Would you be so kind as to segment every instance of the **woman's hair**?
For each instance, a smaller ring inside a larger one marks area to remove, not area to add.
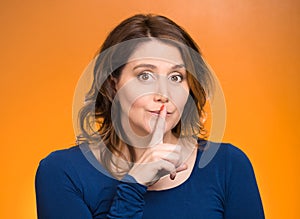
[[[204,106],[209,93],[213,86],[213,81],[211,77],[211,73],[202,58],[199,52],[198,46],[186,31],[171,20],[163,16],[148,14],[139,14],[126,19],[113,29],[107,37],[96,57],[93,82],[91,88],[85,97],[85,104],[79,112],[79,120],[80,134],[77,138],[77,143],[85,142],[97,145],[101,144],[105,145],[105,149],[101,151],[100,157],[102,164],[109,171],[114,175],[119,175],[112,170],[119,169],[112,156],[121,157],[129,162],[134,163],[136,158],[133,146],[126,143],[119,137],[117,133],[125,134],[120,125],[115,127],[112,122],[120,120],[118,113],[112,113],[112,106],[114,98],[116,94],[115,85],[115,81],[119,79],[123,68],[131,55],[140,43],[155,39],[168,44],[172,44],[180,50],[187,72],[187,80],[190,88],[188,100],[185,106],[180,120],[176,126],[171,130],[176,137],[183,136],[191,136],[201,138],[208,136],[201,118],[204,114]],[[131,43],[125,44],[131,40],[137,40],[136,43]],[[125,157],[124,150],[128,152]],[[115,130],[119,128],[122,130]]]

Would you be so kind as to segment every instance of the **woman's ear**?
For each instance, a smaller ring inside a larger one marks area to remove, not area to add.
[[[110,76],[110,84],[112,89],[116,92],[117,90],[117,85],[118,81],[117,78],[116,78],[111,75]]]
[[[109,76],[106,81],[103,87],[105,95],[104,93],[104,95],[111,101],[113,100],[117,92],[116,86],[116,82],[117,80],[113,76]]]

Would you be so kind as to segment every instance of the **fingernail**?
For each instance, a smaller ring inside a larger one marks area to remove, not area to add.
[[[165,118],[166,118],[167,113],[166,106],[163,104],[160,109],[160,117]]]
[[[171,173],[170,175],[170,179],[173,180],[175,179],[176,175],[177,174]]]

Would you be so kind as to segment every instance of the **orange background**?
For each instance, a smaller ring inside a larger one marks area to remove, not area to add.
[[[299,218],[300,191],[299,160],[300,150],[298,140],[300,118],[299,114],[300,66],[300,2],[296,0],[267,0],[263,1],[243,0],[169,1],[113,0],[106,1],[94,0],[63,0],[59,1],[17,0],[1,0],[1,29],[0,41],[1,85],[1,143],[0,218],[16,218],[21,219],[36,218],[34,187],[34,176],[39,160],[54,150],[68,147],[74,144],[74,137],[72,123],[72,98],[76,84],[82,72],[91,59],[109,31],[124,18],[139,12],[151,12],[165,15],[184,27],[199,44],[206,59],[218,76],[225,94],[227,106],[227,123],[224,141],[233,143],[245,151],[251,160],[255,170],[267,218],[275,219],[290,218]]]

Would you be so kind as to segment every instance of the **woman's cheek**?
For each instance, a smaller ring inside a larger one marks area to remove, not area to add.
[[[153,129],[155,122],[156,121],[154,117],[146,110],[147,104],[149,101],[147,96],[146,96],[138,98],[132,105],[129,111],[129,118],[128,118],[133,126],[140,127],[138,128],[144,131],[142,132],[149,133],[153,130]]]
[[[169,83],[168,90],[169,94],[169,98],[175,106],[176,108],[180,113],[181,116],[181,112],[182,113],[186,103],[189,96],[189,87],[186,81],[183,82],[179,84],[173,84]]]
[[[180,114],[177,116],[181,116],[182,113],[184,109],[188,99],[189,93],[185,92],[187,91],[182,89],[180,93],[173,93],[172,97],[173,96],[175,95],[173,94],[177,94],[177,97],[176,98],[172,98],[172,101],[176,108],[177,113]]]

